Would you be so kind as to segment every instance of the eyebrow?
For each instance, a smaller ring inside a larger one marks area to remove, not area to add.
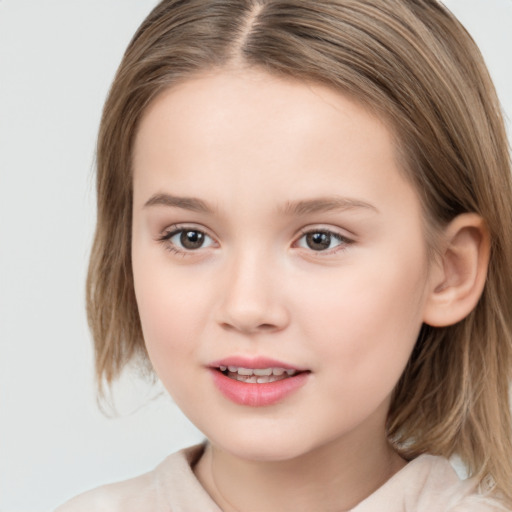
[[[309,200],[303,200],[288,202],[285,204],[284,211],[286,214],[293,215],[304,215],[316,213],[321,213],[333,211],[343,211],[357,209],[366,209],[378,213],[378,209],[373,205],[361,200],[336,196],[331,196],[329,197],[317,198]]]
[[[377,208],[371,204],[357,199],[348,198],[336,196],[305,200],[291,201],[286,202],[282,210],[286,215],[297,215],[297,216],[334,211],[343,211],[357,209],[365,209],[378,213]],[[213,213],[214,209],[201,199],[190,197],[181,197],[163,193],[159,193],[152,196],[144,205],[144,207],[159,206],[174,207],[201,213]]]
[[[203,213],[212,213],[214,209],[204,201],[200,199],[189,197],[179,197],[168,194],[160,193],[152,196],[144,205],[144,207],[157,206],[175,207],[191,211]]]

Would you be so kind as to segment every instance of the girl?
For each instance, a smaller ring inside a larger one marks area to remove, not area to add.
[[[476,46],[455,18],[435,0],[163,0],[148,16],[128,47],[105,106],[98,144],[98,221],[88,280],[88,313],[95,341],[98,382],[110,384],[133,359],[153,369],[183,411],[205,434],[207,442],[172,455],[147,475],[85,493],[58,511],[338,511],[509,511],[512,504],[512,441],[508,391],[512,364],[511,334],[512,194],[507,140],[494,89]],[[457,455],[471,476],[462,482],[445,458]]]

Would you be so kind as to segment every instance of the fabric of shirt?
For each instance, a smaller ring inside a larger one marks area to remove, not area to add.
[[[196,445],[169,456],[151,472],[123,482],[106,485],[80,495],[61,506],[54,512],[222,512],[194,475],[192,468],[204,452],[204,445]],[[375,492],[352,509],[352,512],[502,512],[507,510],[495,502],[477,493],[475,482],[471,480],[461,481],[446,458],[428,455],[422,455],[410,462]]]

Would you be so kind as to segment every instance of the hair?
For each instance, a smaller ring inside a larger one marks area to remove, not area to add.
[[[87,281],[87,311],[95,345],[97,379],[100,393],[134,360],[149,367],[136,303],[131,266],[132,150],[140,120],[149,104],[163,91],[198,74],[231,66],[255,68],[274,75],[327,85],[365,105],[388,123],[399,142],[399,153],[404,172],[414,185],[422,203],[427,226],[435,233],[462,212],[475,212],[485,220],[491,239],[491,256],[484,291],[475,309],[461,323],[441,329],[424,325],[407,366],[394,392],[387,422],[388,440],[408,460],[426,452],[448,457],[458,455],[482,488],[512,504],[512,432],[509,396],[512,362],[512,193],[508,142],[496,92],[477,46],[456,18],[436,0],[179,0],[165,0],[158,4],[138,29],[126,51],[104,107],[97,148],[97,225]]]

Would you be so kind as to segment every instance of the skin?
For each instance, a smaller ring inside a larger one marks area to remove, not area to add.
[[[428,308],[433,286],[418,196],[398,166],[393,135],[386,125],[353,101],[326,87],[275,78],[258,71],[225,70],[194,78],[161,94],[145,112],[134,147],[133,266],[136,295],[147,349],[156,372],[181,409],[209,439],[207,450],[195,468],[199,480],[223,510],[339,511],[352,508],[406,464],[388,445],[384,429],[390,396],[408,360]],[[208,363],[233,355],[270,357],[310,371],[306,384],[278,404],[262,407],[241,406],[230,401],[213,385]],[[206,234],[204,246],[191,250],[180,247],[180,236],[164,237],[183,227]],[[309,248],[304,232],[333,231],[330,249],[320,251]],[[190,203],[162,201],[162,194],[202,200],[210,210],[190,209]],[[293,208],[298,202],[329,198],[330,208]],[[350,198],[349,206],[332,208],[332,199]]]

